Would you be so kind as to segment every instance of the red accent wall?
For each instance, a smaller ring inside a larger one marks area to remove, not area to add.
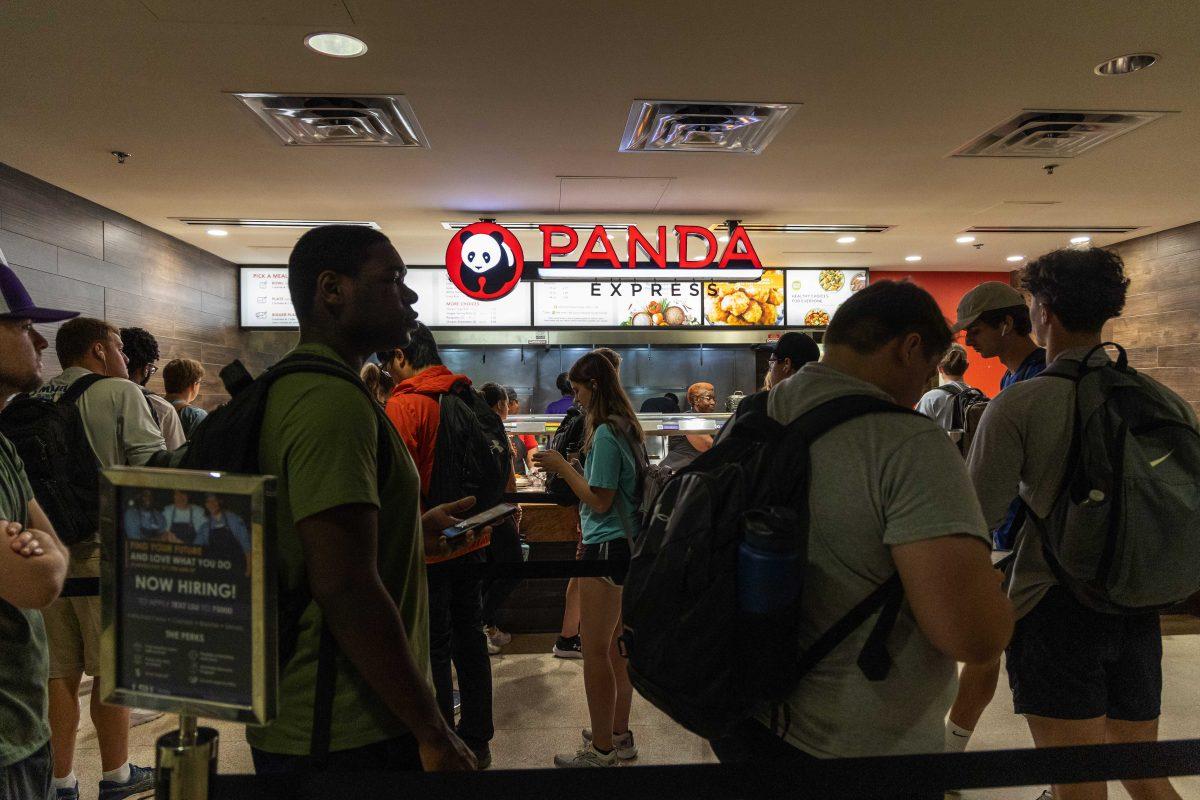
[[[1010,274],[1006,272],[972,272],[894,271],[871,270],[871,279],[883,279],[900,280],[906,277],[932,294],[947,319],[953,324],[960,299],[970,290],[981,283],[988,281],[1010,282]],[[967,353],[970,365],[964,378],[968,383],[979,388],[992,398],[1000,391],[1000,381],[1005,372],[1005,368],[998,359],[983,359],[974,351],[968,348]],[[961,333],[957,340],[963,340]]]

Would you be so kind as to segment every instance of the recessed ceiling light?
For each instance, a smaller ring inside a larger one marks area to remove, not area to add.
[[[1009,262],[1018,262],[1023,260],[1026,258],[1022,255],[1009,255],[1006,260]]]
[[[217,228],[213,228],[206,231],[208,235],[216,237],[224,237],[228,236],[228,231],[221,229]]]
[[[956,243],[962,244],[966,244],[971,243],[975,241],[976,237],[968,235],[956,237]]]
[[[327,32],[309,34],[304,41],[305,45],[316,52],[325,55],[338,58],[351,58],[360,56],[367,52],[367,45],[361,40],[346,34]]]
[[[842,244],[850,244],[856,242],[856,237],[852,236],[843,236],[836,239],[837,243]]]
[[[1091,237],[1087,236],[1077,236],[1071,238],[1070,241],[1071,244],[1085,244],[1091,241]]]
[[[1129,54],[1113,58],[1097,65],[1094,69],[1095,74],[1103,76],[1112,76],[1128,74],[1154,65],[1158,59],[1158,55],[1151,53],[1138,53],[1136,54]]]
[[[905,257],[905,260],[909,262],[916,262],[921,260],[923,256],[917,255],[910,255]]]

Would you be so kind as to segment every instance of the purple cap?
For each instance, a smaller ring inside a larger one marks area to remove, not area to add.
[[[13,319],[29,319],[34,322],[42,323],[62,321],[79,316],[79,312],[75,312],[37,307],[16,274],[9,265],[2,250],[0,250],[0,318]]]

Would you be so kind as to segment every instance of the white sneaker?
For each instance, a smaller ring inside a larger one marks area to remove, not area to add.
[[[606,755],[599,752],[590,744],[589,744],[579,749],[574,755],[559,754],[554,757],[554,763],[556,767],[565,768],[577,768],[610,767],[615,766],[617,762],[616,750]]]
[[[623,734],[619,735],[614,735],[613,740],[614,752],[619,759],[624,760],[631,760],[636,758],[638,754],[638,750],[634,740],[632,729]],[[588,746],[592,744],[592,733],[590,729],[583,729],[582,734],[584,745]]]
[[[489,643],[499,648],[509,644],[512,639],[511,634],[505,632],[494,626],[485,626],[484,631]]]

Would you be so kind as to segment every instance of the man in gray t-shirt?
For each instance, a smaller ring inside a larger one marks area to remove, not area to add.
[[[1074,427],[1075,391],[1071,380],[1043,375],[1009,386],[987,406],[969,455],[968,468],[988,524],[1003,521],[1013,494],[1018,494],[1032,515],[1017,534],[1014,560],[1009,570],[1008,591],[1019,619],[1006,658],[1016,713],[1025,715],[1036,746],[1043,747],[1156,740],[1161,701],[1161,636],[1157,612],[1129,615],[1101,614],[1082,605],[1058,582],[1045,558],[1039,528],[1053,507],[1064,481]],[[1095,350],[1089,364],[1103,364],[1108,358],[1099,347],[1103,325],[1122,311],[1128,284],[1119,255],[1098,249],[1055,251],[1028,264],[1021,278],[1031,296],[1030,311],[1035,337],[1046,347],[1048,363],[1082,360]],[[1125,783],[1132,798],[1179,798],[1166,779]],[[1054,785],[1053,800],[1079,800],[1105,797],[1103,784]],[[1164,386],[1151,383],[1194,427],[1197,419],[1187,404]]]
[[[772,730],[772,715],[764,714],[732,736],[712,743],[722,761],[790,758],[866,756],[940,751],[944,718],[956,691],[955,661],[983,661],[998,657],[1011,632],[1012,614],[989,558],[990,539],[959,453],[944,432],[928,419],[917,415],[879,413],[853,419],[817,439],[811,448],[810,537],[800,624],[801,646],[805,649],[880,585],[899,571],[907,599],[886,645],[893,663],[885,680],[870,682],[855,663],[876,620],[871,618],[798,682],[780,717],[791,721]],[[838,310],[826,334],[824,356],[772,390],[768,405],[770,416],[785,424],[823,403],[845,396],[868,395],[912,408],[950,341],[950,330],[932,298],[914,284],[881,281],[859,291]]]

